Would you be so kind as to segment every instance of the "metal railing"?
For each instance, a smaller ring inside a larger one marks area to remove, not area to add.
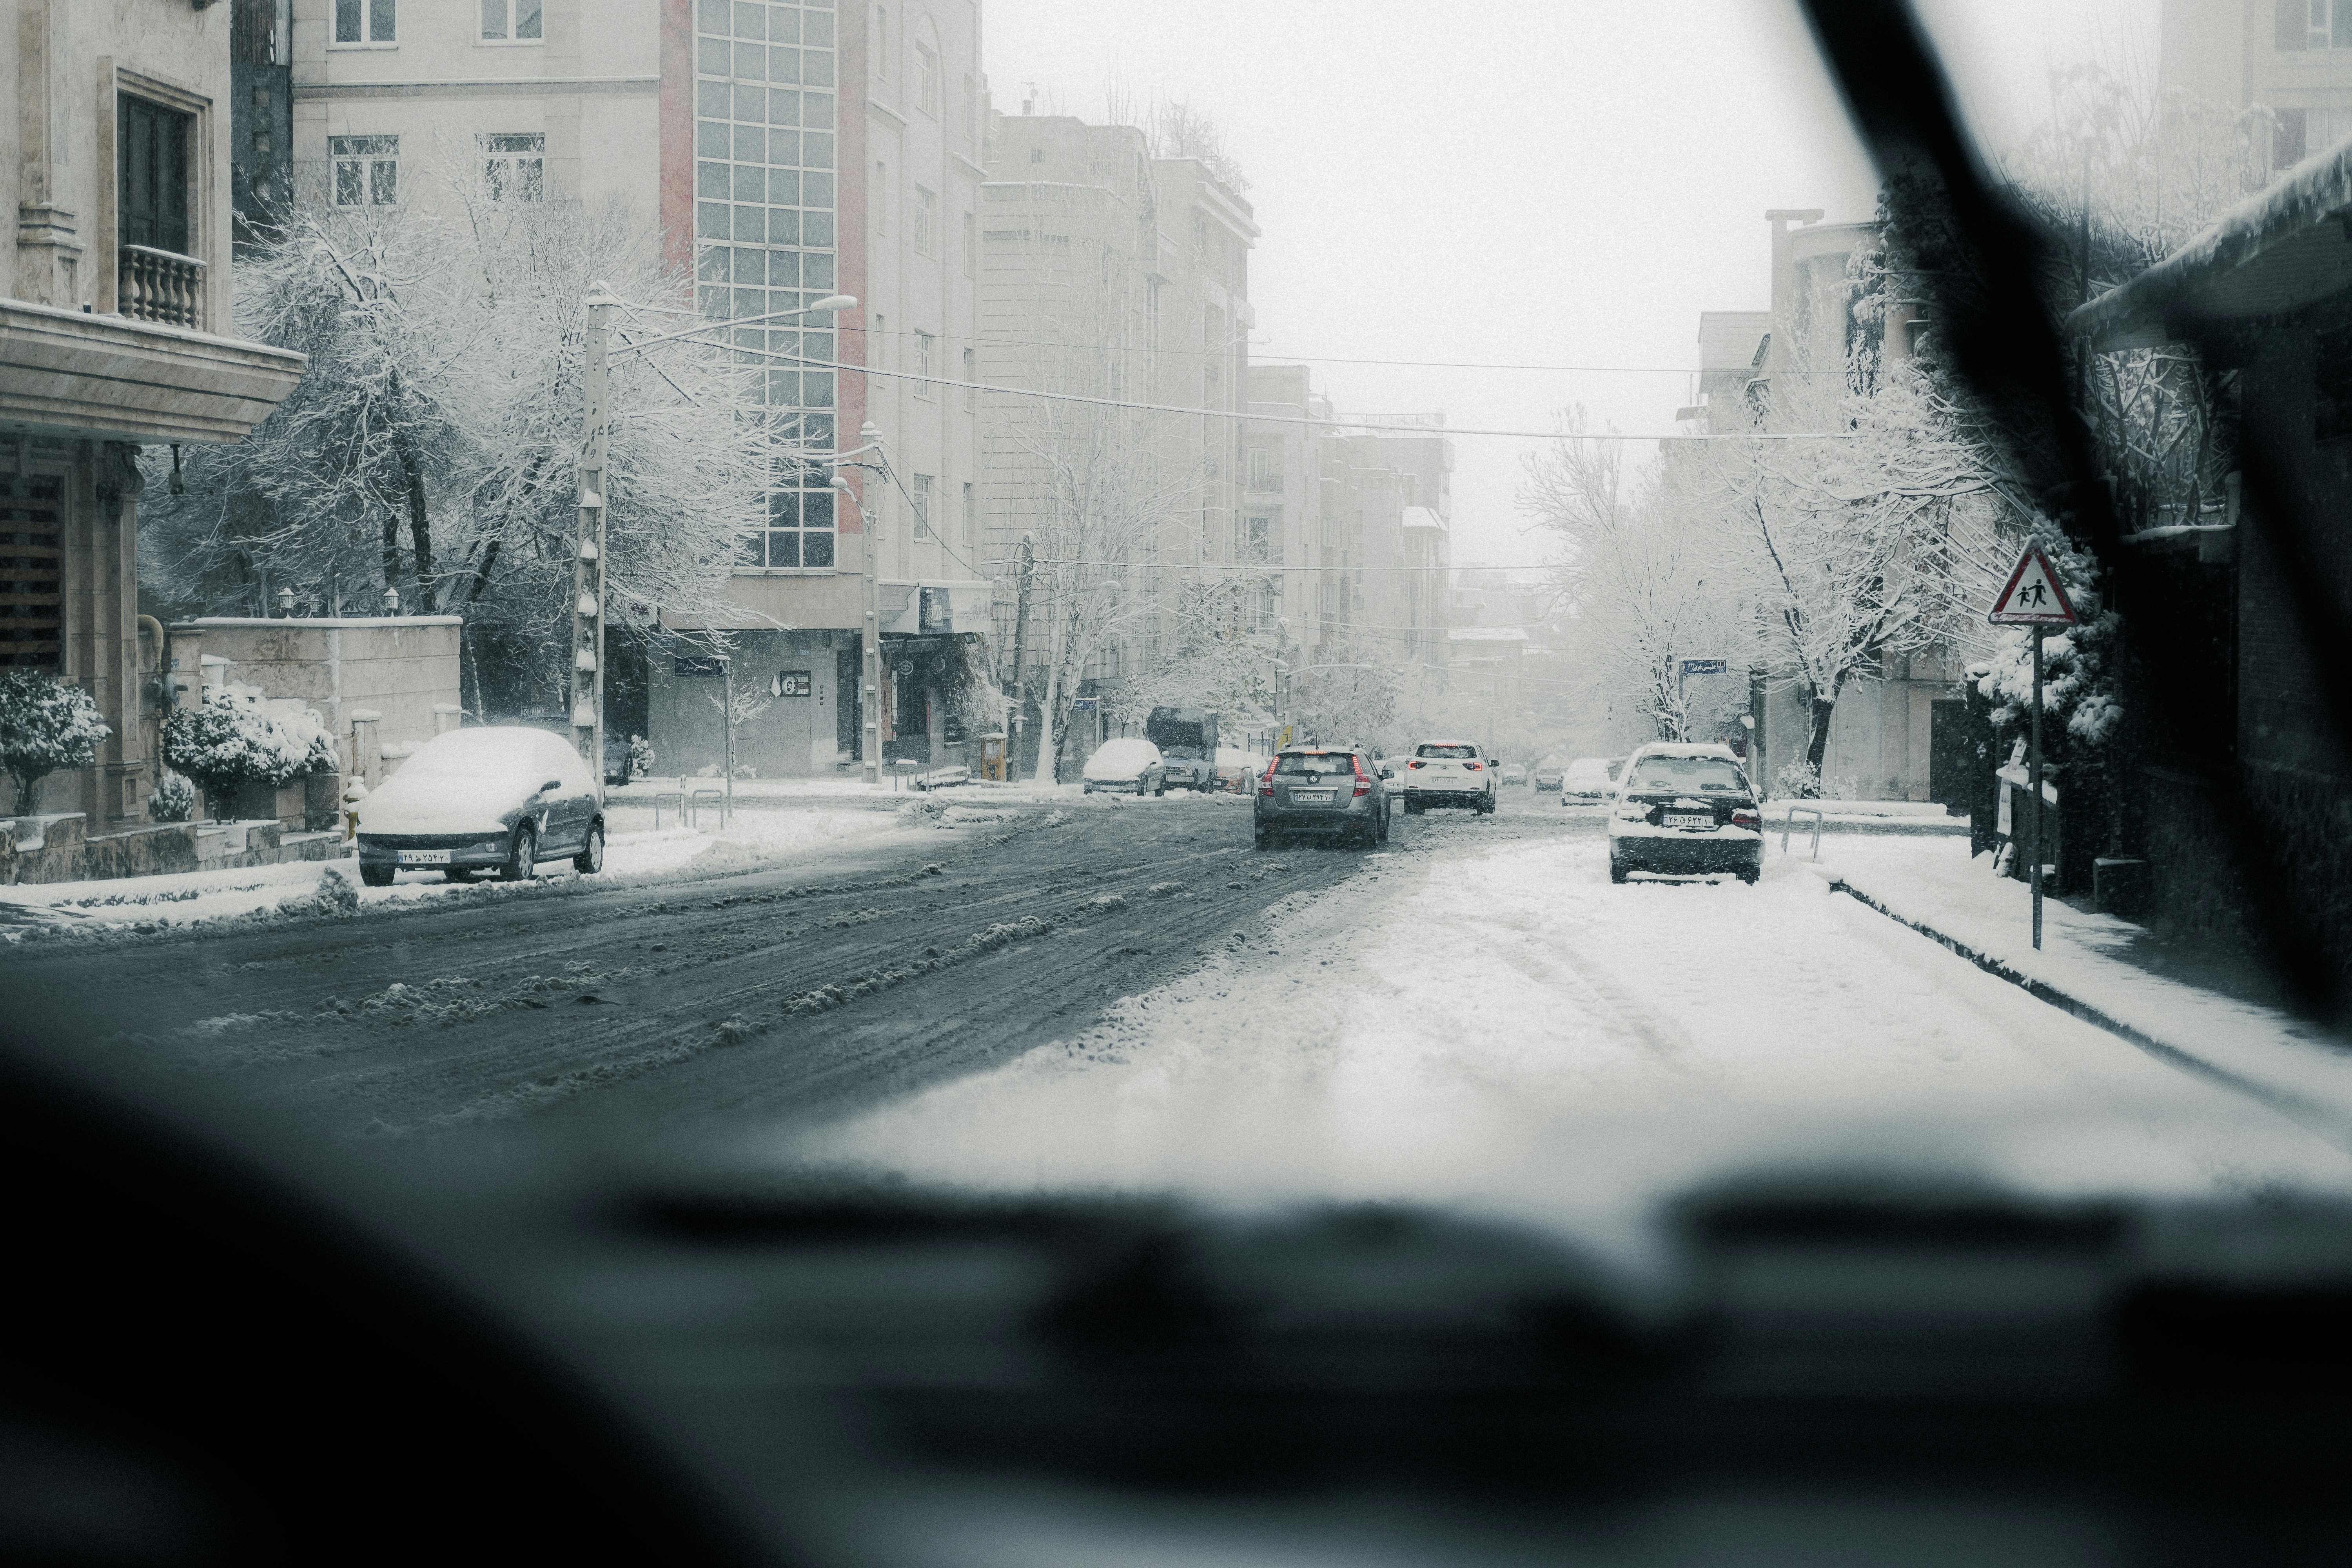
[[[118,309],[126,318],[201,329],[204,324],[204,295],[207,264],[199,258],[128,243],[120,247]]]
[[[1819,807],[1792,804],[1785,807],[1782,837],[1780,847],[1783,854],[1788,852],[1793,817],[1798,811],[1808,812],[1813,818],[1813,834],[1810,858],[1818,861],[1824,818],[1824,814]]]

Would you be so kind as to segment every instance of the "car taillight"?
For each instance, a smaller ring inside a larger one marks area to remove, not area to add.
[[[1731,813],[1730,821],[1733,826],[1750,828],[1760,828],[1760,816],[1758,811],[1750,809],[1736,809]]]
[[[1482,764],[1475,761],[1468,761],[1463,764],[1467,771],[1480,771]]]
[[[1360,796],[1369,794],[1370,790],[1370,783],[1362,767],[1360,757],[1350,756],[1356,780],[1353,791],[1354,795]]]
[[[1275,791],[1273,782],[1276,764],[1270,763],[1260,784],[1259,794],[1271,796]]]

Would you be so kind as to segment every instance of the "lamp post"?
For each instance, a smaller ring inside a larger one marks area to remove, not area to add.
[[[607,497],[606,432],[609,420],[609,365],[613,361],[664,344],[782,318],[854,309],[858,300],[847,295],[830,295],[809,306],[722,321],[709,321],[625,346],[616,355],[609,350],[612,314],[622,303],[603,280],[592,282],[586,300],[587,327],[583,349],[583,437],[578,475],[578,521],[572,603],[571,721],[576,747],[590,763],[602,799],[604,694],[604,670]]]

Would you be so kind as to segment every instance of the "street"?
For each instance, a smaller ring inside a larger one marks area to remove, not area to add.
[[[1761,886],[1609,886],[1597,815],[1512,790],[1496,816],[1398,814],[1386,849],[1249,848],[1249,804],[1237,797],[1033,801],[963,826],[635,888],[551,876],[541,897],[407,905],[356,921],[191,927],[121,945],[54,944],[11,959],[18,984],[89,996],[89,1038],[145,1040],[171,1061],[341,1136],[433,1134],[477,1124],[582,1125],[617,1140],[704,1132],[789,1159],[875,1168],[950,1184],[1162,1186],[1243,1201],[1269,1196],[1416,1197],[1625,1235],[1657,1194],[1745,1168],[1888,1164],[2048,1192],[2239,1190],[2275,1181],[2341,1183],[2345,1152],[2247,1096],[2180,1071],[1989,977],[1776,857]]]

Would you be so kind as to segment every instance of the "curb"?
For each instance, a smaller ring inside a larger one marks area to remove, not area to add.
[[[2299,1120],[2321,1123],[2333,1142],[2346,1142],[2346,1118],[2342,1110],[2247,1078],[2160,1040],[2095,1005],[1925,923],[1901,914],[1837,875],[1826,879],[1831,891],[1841,892],[1886,918],[1937,942],[1986,973],[2017,986],[2041,1001],[2123,1039],[2161,1061],[2248,1095]]]

